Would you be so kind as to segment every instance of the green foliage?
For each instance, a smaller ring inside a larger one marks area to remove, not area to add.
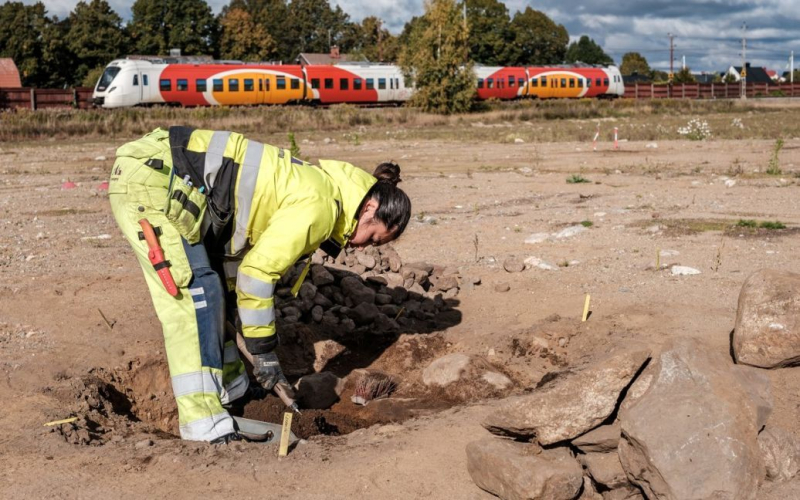
[[[524,11],[520,11],[515,14],[511,22],[510,27],[514,37],[514,43],[520,49],[515,59],[506,61],[508,65],[545,64],[557,64],[563,62],[566,54],[566,48],[570,38],[565,27],[552,21],[546,14],[528,7]]]
[[[566,52],[565,60],[570,63],[581,62],[588,64],[593,64],[610,65],[614,64],[613,59],[605,53],[601,47],[593,40],[584,34],[578,41],[570,44]]]
[[[768,230],[779,230],[786,229],[786,225],[779,221],[764,221],[760,222],[753,220],[745,219],[741,219],[737,222],[736,226],[742,228],[748,228],[753,229],[760,228]]]
[[[339,45],[342,51],[349,50],[347,44],[341,44],[350,24],[348,15],[338,6],[332,8],[327,0],[291,0],[288,5],[287,17],[280,23],[280,29],[285,30],[289,44],[284,47],[286,60],[294,61],[301,52],[328,53],[332,45]]]
[[[68,50],[74,55],[77,63],[73,68],[73,78],[75,82],[82,82],[90,71],[100,66],[104,66],[113,59],[124,56],[127,50],[127,37],[122,28],[120,16],[112,10],[106,0],[92,0],[88,3],[80,1],[69,16],[69,30],[66,37]]]
[[[254,22],[251,14],[245,10],[233,8],[222,13],[219,20],[220,28],[219,53],[223,59],[229,59],[247,61],[266,61],[276,53],[277,45],[264,26]]]
[[[782,171],[780,165],[779,155],[784,145],[784,142],[782,138],[778,138],[775,142],[772,153],[767,170],[766,169],[767,174],[772,175],[781,175]]]
[[[102,75],[105,69],[105,65],[101,65],[88,71],[80,83],[81,86],[86,87],[95,87],[95,86]]]
[[[296,141],[295,136],[293,132],[288,132],[288,138],[290,146],[290,155],[295,158],[301,158],[301,151],[299,146]]]
[[[638,52],[627,52],[622,57],[620,68],[621,74],[626,75],[638,74],[639,75],[650,76],[651,72],[651,69],[645,57]]]
[[[588,220],[585,220],[580,223],[583,227],[584,227],[588,228],[593,226],[593,222]]]
[[[350,47],[347,53],[356,58],[360,55],[367,60],[375,62],[392,62],[396,60],[400,49],[398,38],[390,33],[383,25],[383,21],[375,16],[368,16],[363,19],[361,24],[351,23],[347,26],[345,37],[342,41],[343,47]]]
[[[588,179],[579,174],[574,174],[567,178],[566,183],[570,184],[590,183],[591,181]]]
[[[752,228],[757,228],[758,226],[758,222],[754,220],[746,219],[741,219],[736,223],[737,227]]]
[[[732,73],[726,73],[725,77],[723,79],[723,83],[730,84],[737,83],[738,81],[736,76]]]
[[[415,80],[416,88],[410,104],[425,111],[442,114],[459,113],[470,111],[475,91],[475,78],[468,58],[467,31],[464,26],[460,10],[454,0],[432,0],[426,6],[426,13],[414,23],[407,35],[407,41],[400,55],[400,64],[406,76]]]
[[[786,225],[778,221],[770,222],[772,221],[765,221],[760,224],[761,228],[769,230],[777,230],[786,229]]]
[[[696,81],[695,77],[692,74],[690,68],[687,66],[674,74],[673,83],[679,83],[677,84],[686,83],[695,83]]]
[[[470,58],[473,62],[488,65],[505,65],[510,61],[516,59],[518,48],[514,41],[514,34],[511,29],[510,18],[507,7],[501,2],[497,0],[465,0],[467,9],[467,22],[469,33],[469,52]]]
[[[218,29],[218,23],[209,6],[204,0],[136,0],[132,7],[133,16],[128,28],[133,41],[135,50],[138,54],[157,55],[167,54],[170,48],[180,48],[183,55],[212,54]]]

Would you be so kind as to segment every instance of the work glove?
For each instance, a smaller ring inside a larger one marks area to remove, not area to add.
[[[275,385],[282,382],[288,385],[288,382],[282,371],[277,355],[273,352],[253,355],[254,375],[257,381],[267,390],[272,390]]]

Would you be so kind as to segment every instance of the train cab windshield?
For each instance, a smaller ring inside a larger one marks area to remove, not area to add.
[[[121,68],[113,66],[107,67],[98,82],[96,90],[101,92],[106,90],[111,83],[119,72],[120,72]]]

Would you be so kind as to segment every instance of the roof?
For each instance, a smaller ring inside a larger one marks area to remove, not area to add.
[[[299,62],[304,65],[333,65],[338,63],[352,61],[351,57],[347,54],[340,54],[339,57],[332,57],[331,54],[311,53],[301,53],[298,57]]]
[[[13,60],[9,58],[0,58],[0,88],[15,88],[22,87],[19,72]]]
[[[774,83],[774,82],[767,73],[763,67],[754,67],[747,64],[746,68],[747,70],[746,78],[748,83],[766,83],[770,84]],[[742,70],[742,66],[733,66],[734,70],[741,75]]]

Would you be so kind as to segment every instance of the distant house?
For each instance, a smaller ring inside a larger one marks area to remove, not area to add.
[[[773,84],[775,83],[768,74],[765,68],[761,67],[752,67],[749,62],[745,64],[747,83]],[[732,76],[737,82],[741,80],[742,68],[741,66],[731,66],[724,76]]]
[[[0,88],[18,88],[22,86],[19,72],[13,60],[9,58],[0,58]]]
[[[300,53],[297,59],[297,62],[302,65],[334,65],[343,62],[361,61],[364,59],[352,57],[348,54],[341,54],[338,46],[332,46],[329,54],[315,53]]]
[[[775,82],[779,81],[779,77],[780,78],[777,71],[773,70],[767,70],[765,69],[768,76]]]

